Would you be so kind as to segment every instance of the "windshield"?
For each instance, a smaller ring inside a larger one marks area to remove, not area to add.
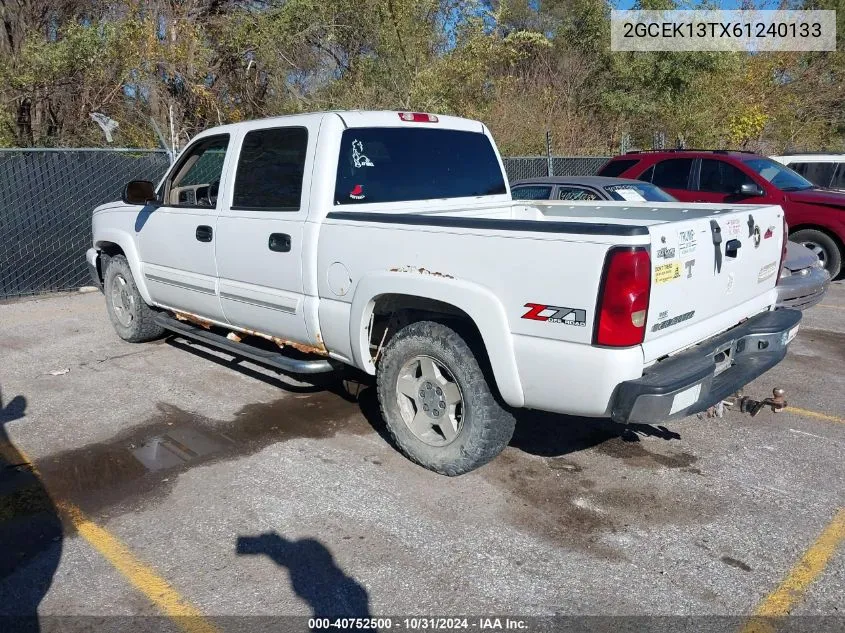
[[[658,187],[648,183],[638,182],[636,183],[630,183],[610,185],[605,186],[604,189],[613,200],[625,201],[676,202],[675,198]]]
[[[746,165],[769,182],[782,191],[795,191],[815,188],[812,183],[794,171],[772,160],[765,158],[755,158],[742,161]]]

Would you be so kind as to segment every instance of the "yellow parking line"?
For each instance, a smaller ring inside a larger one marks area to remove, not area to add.
[[[96,550],[123,576],[181,628],[187,633],[219,633],[219,629],[204,617],[202,613],[148,565],[135,556],[121,541],[107,530],[94,523],[74,504],[61,500],[55,500],[56,505],[82,537]],[[17,449],[22,458],[29,464],[35,474],[39,474],[36,466],[22,450]]]
[[[835,416],[814,411],[790,406],[786,406],[785,411],[799,415],[832,422],[845,423],[845,418]]]
[[[217,633],[218,629],[212,623],[205,619],[201,612],[184,598],[165,580],[150,567],[139,559],[120,541],[108,531],[89,520],[79,508],[67,502],[59,501],[56,505],[69,519],[80,535],[100,553],[119,572],[134,586],[157,606],[166,615],[174,620],[186,633]]]
[[[817,304],[818,307],[820,307],[832,309],[845,310],[845,307],[839,306],[835,306],[827,304]]]
[[[772,621],[762,618],[770,618],[787,616],[802,597],[805,591],[821,574],[841,543],[845,540],[845,508],[838,510],[836,515],[776,589],[759,604],[752,617],[741,630],[740,633],[776,633]]]
[[[837,514],[777,588],[762,601],[755,612],[756,616],[771,617],[788,615],[793,607],[801,598],[805,591],[816,579],[821,574],[841,543],[845,540],[845,508],[839,510]]]

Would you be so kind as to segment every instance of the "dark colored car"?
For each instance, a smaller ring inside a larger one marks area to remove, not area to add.
[[[667,202],[676,200],[654,184],[631,179],[596,176],[574,176],[570,177],[544,177],[514,181],[511,185],[512,198],[519,200],[551,200],[586,201],[599,200]],[[821,267],[821,262],[812,251],[790,240],[787,245],[787,252],[777,286],[778,294],[777,307],[803,310],[816,304],[823,298],[830,283],[830,275]]]
[[[657,185],[679,200],[693,202],[714,202],[760,204],[778,204],[784,209],[790,232],[790,239],[814,251],[833,279],[840,273],[845,252],[845,193],[817,187],[797,173],[774,160],[749,152],[714,150],[662,150],[642,152],[631,152],[613,158],[598,171],[600,176],[620,176],[637,179]]]
[[[558,200],[581,201],[600,200],[670,202],[676,199],[652,184],[636,180],[621,178],[609,178],[597,176],[575,176],[571,177],[544,177],[514,181],[511,185],[513,199],[530,200]]]

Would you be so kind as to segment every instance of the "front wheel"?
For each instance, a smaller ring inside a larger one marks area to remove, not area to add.
[[[109,258],[104,277],[104,291],[109,317],[118,335],[124,340],[130,342],[145,342],[161,337],[166,330],[154,322],[156,312],[145,303],[138,290],[128,262],[122,254]]]
[[[499,402],[473,350],[459,334],[447,326],[437,322],[421,321],[405,326],[386,345],[378,368],[377,391],[382,414],[395,443],[408,458],[426,468],[445,475],[455,476],[468,472],[490,461],[506,447],[514,431],[515,419]]]
[[[801,244],[815,253],[821,262],[824,268],[829,272],[831,279],[835,279],[839,274],[841,270],[842,256],[838,245],[834,239],[826,233],[815,229],[802,229],[792,233],[789,237],[790,240]]]

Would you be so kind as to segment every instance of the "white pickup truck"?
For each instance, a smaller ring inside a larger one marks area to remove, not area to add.
[[[784,246],[784,214],[779,206],[625,202],[588,203],[512,201],[500,157],[487,128],[481,122],[420,113],[355,111],[296,115],[221,126],[201,133],[187,146],[157,187],[143,180],[127,184],[122,201],[99,206],[93,213],[93,246],[86,255],[94,280],[104,288],[108,313],[120,337],[138,343],[171,332],[206,342],[234,355],[294,373],[328,372],[345,363],[375,376],[381,411],[398,447],[412,460],[439,473],[458,475],[489,461],[507,445],[514,428],[513,409],[525,408],[654,424],[709,409],[779,362],[797,331],[801,312],[773,309]]]

